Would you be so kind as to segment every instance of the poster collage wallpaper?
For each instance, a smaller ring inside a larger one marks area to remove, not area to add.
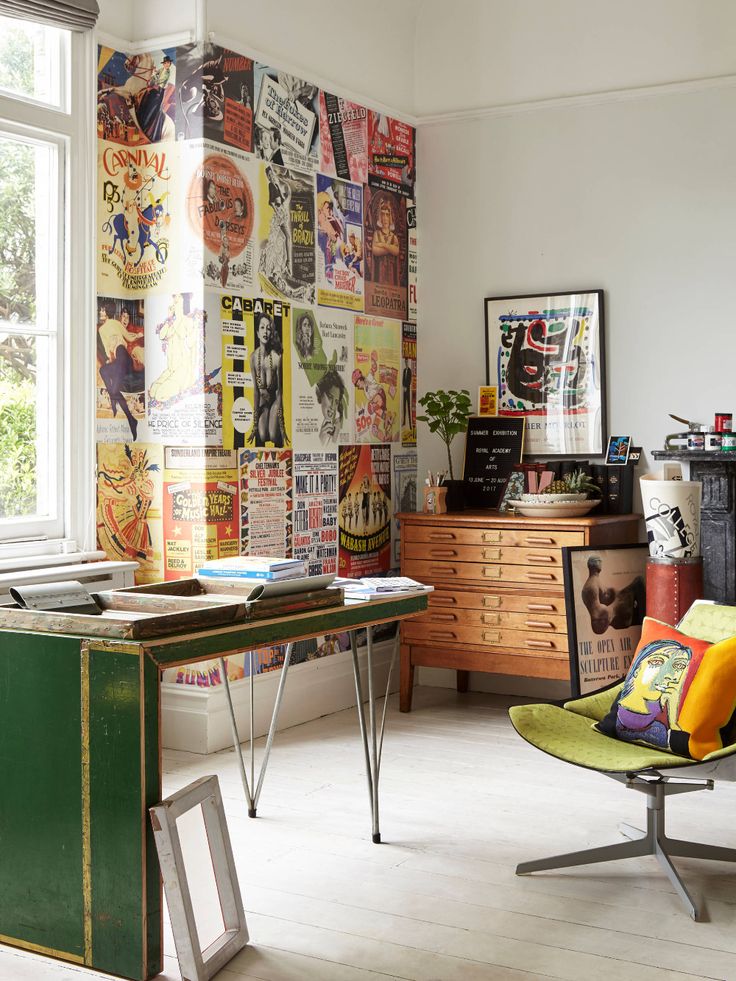
[[[333,95],[300,78],[210,43],[131,54],[99,47],[97,93],[97,533],[99,546],[112,558],[139,561],[138,583],[190,577],[205,560],[247,554],[306,558],[311,574],[376,575],[399,565],[395,512],[416,508],[417,250],[414,129],[406,123]],[[330,638],[301,644],[303,658],[330,653],[345,641]],[[217,670],[181,669],[177,680],[195,684],[218,683]],[[258,652],[256,671],[279,666],[278,651]],[[241,656],[228,669],[233,678],[247,673],[249,661]]]

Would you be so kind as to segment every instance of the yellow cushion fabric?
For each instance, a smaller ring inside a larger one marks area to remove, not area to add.
[[[679,716],[679,722],[682,729],[690,734],[689,743],[690,756],[698,760],[723,747],[725,743],[733,741],[733,721],[736,708],[736,637],[732,637],[712,646],[707,650],[690,686]]]

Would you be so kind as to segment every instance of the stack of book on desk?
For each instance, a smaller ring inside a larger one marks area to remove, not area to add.
[[[207,561],[197,572],[198,577],[210,578],[243,579],[271,582],[305,577],[307,573],[307,562],[302,560],[253,556],[234,556],[234,557]]]

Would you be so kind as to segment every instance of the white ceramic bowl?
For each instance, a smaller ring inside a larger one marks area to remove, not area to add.
[[[524,494],[520,495],[519,500],[524,503],[536,504],[575,503],[580,503],[587,500],[587,493],[542,493],[540,494]]]

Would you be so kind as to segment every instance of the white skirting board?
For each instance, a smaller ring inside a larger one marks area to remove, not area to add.
[[[164,748],[204,754],[216,752],[232,745],[228,710],[223,685],[203,688],[165,682],[162,686],[162,739]],[[290,666],[279,718],[279,731],[354,706],[356,702],[351,652],[347,651]],[[254,727],[256,738],[267,734],[281,670],[276,670],[257,675],[254,680]],[[250,678],[244,678],[230,683],[238,728],[243,742],[248,740],[250,729]],[[385,693],[389,665],[394,641],[389,640],[374,644],[374,667],[377,697]],[[367,694],[366,648],[360,648],[359,653],[364,698]],[[391,692],[397,691],[399,683],[398,655],[392,678]]]
[[[552,700],[562,699],[571,696],[570,682],[559,680],[511,676],[471,671],[469,681],[469,690],[473,691]],[[420,667],[415,670],[415,683],[424,686],[455,689],[456,685],[456,671],[452,669]]]

